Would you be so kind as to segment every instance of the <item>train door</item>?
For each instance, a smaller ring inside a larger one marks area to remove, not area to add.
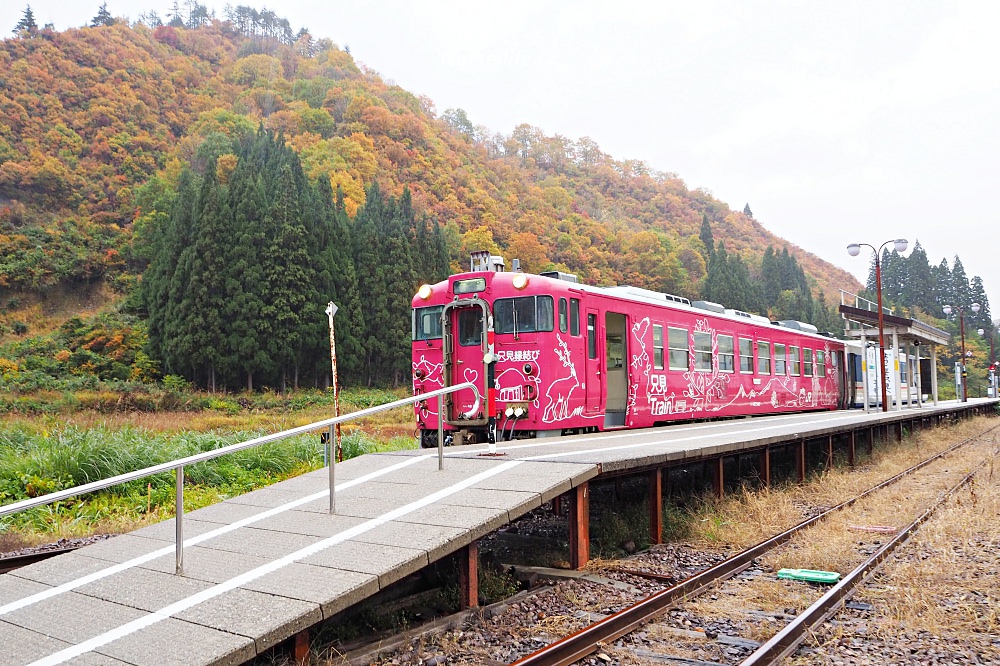
[[[485,425],[487,421],[485,400],[489,367],[486,356],[489,351],[489,334],[492,329],[492,319],[487,302],[477,299],[455,301],[445,306],[442,314],[444,333],[443,375],[446,387],[468,382],[475,382],[483,400],[478,399],[474,391],[466,389],[450,394],[445,398],[446,410],[446,422],[453,425]]]
[[[586,314],[587,320],[586,332],[587,336],[586,385],[586,409],[587,413],[595,414],[600,412],[602,408],[602,398],[604,394],[604,378],[601,367],[601,360],[599,351],[602,347],[599,327],[599,312],[595,309],[588,309]]]
[[[626,419],[628,388],[627,337],[626,315],[618,313],[607,312],[605,316],[605,365],[606,369],[605,382],[605,427],[624,426]]]
[[[850,405],[851,391],[850,391],[852,384],[850,370],[845,359],[845,353],[841,351],[833,351],[831,359],[834,369],[838,393],[837,402],[838,409],[847,409]]]

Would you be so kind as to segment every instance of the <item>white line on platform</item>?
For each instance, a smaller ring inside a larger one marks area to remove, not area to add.
[[[362,534],[414,511],[427,506],[489,478],[510,470],[525,461],[513,460],[501,464],[415,501],[275,560],[162,608],[150,614],[31,663],[29,666],[53,666],[94,650],[218,596],[332,546]]]
[[[175,552],[175,545],[169,545],[151,552],[53,587],[46,590],[0,606],[0,616],[69,591],[81,586],[130,569],[162,556]],[[306,496],[190,538],[184,540],[184,547],[190,547],[308,503],[328,496],[330,490],[326,489]],[[433,457],[431,454],[407,459],[381,470],[336,485],[336,491],[342,491]]]

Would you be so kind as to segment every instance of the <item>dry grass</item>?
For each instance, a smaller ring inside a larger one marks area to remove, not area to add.
[[[700,546],[727,544],[743,549],[804,520],[808,511],[833,506],[888,478],[959,441],[981,433],[997,423],[993,420],[983,416],[955,424],[923,431],[898,443],[893,441],[876,445],[872,458],[864,465],[853,468],[836,468],[813,478],[803,485],[779,489],[743,490],[721,499],[706,498],[692,525],[692,540]]]
[[[881,620],[874,623],[878,634],[887,637],[918,626],[935,634],[955,634],[972,638],[985,634],[1000,635],[1000,470],[994,462],[977,475],[975,484],[959,492],[945,508],[927,522],[907,545],[891,558],[878,578],[878,584],[867,589],[864,594],[866,600],[876,605]],[[994,656],[1000,658],[1000,650]]]

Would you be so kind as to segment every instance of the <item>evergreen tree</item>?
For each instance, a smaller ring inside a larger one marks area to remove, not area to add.
[[[772,246],[768,246],[763,255],[761,263],[761,270],[763,297],[764,301],[766,307],[772,307],[777,303],[778,297],[782,290],[781,273],[778,258]]]
[[[699,237],[704,245],[706,250],[705,258],[707,263],[709,262],[714,251],[714,239],[710,223],[707,214],[703,213]]]
[[[743,212],[748,218],[753,219],[753,214],[750,208],[748,203],[746,203]]]
[[[910,254],[906,259],[906,281],[903,287],[903,293],[901,304],[908,307],[917,307],[928,313],[934,313],[937,308],[934,297],[932,270],[925,251],[918,240]]]
[[[951,285],[953,302],[949,303],[954,307],[960,307],[968,309],[973,301],[971,287],[963,265],[957,254],[952,265],[951,278]]]
[[[173,312],[177,304],[171,299],[171,289],[182,251],[192,243],[194,210],[196,202],[195,178],[189,170],[183,170],[178,181],[178,193],[166,223],[152,229],[150,237],[150,264],[144,272],[140,286],[140,300],[147,313],[148,341],[154,356],[163,360],[165,374],[181,374],[184,370],[175,366],[174,359],[167,350]]]
[[[942,259],[939,265],[931,268],[933,305],[927,311],[937,318],[943,316],[942,307],[947,304],[953,304],[955,300],[952,287],[951,270],[946,259]]]
[[[38,28],[33,12],[29,4],[27,5],[24,11],[21,19],[12,30],[13,34],[18,35],[25,33],[30,36],[37,34]]]
[[[983,328],[991,331],[993,327],[989,304],[982,279],[978,276],[974,276],[971,281],[970,292],[971,303],[980,303],[980,311],[972,317],[972,326],[976,328]]]
[[[97,15],[92,20],[91,27],[109,26],[114,25],[116,21],[107,9],[106,1],[100,7]]]
[[[384,225],[383,219],[386,215],[386,208],[377,181],[367,189],[365,206],[359,210],[354,221],[353,250],[356,272],[359,277],[359,292],[366,311],[364,332],[360,339],[364,352],[364,367],[362,371],[365,383],[369,386],[376,382],[382,369],[380,365],[387,352],[387,346],[384,339],[380,334],[380,326],[390,318],[388,296],[384,290],[387,281],[385,277],[383,238],[381,232]]]

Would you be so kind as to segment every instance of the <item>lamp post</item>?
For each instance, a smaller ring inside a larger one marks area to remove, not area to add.
[[[996,391],[996,372],[994,346],[995,331],[992,329],[989,331],[990,347],[989,377],[990,387],[990,393],[989,397],[997,398]],[[981,327],[978,331],[980,336],[984,336],[987,331]]]
[[[887,386],[885,349],[884,340],[884,325],[882,301],[882,292],[880,262],[880,253],[890,243],[894,243],[894,250],[898,253],[905,252],[909,242],[905,239],[896,239],[885,242],[877,248],[867,243],[853,243],[846,246],[849,256],[859,256],[862,245],[871,248],[874,253],[876,272],[876,284],[878,315],[879,343],[880,355],[882,367],[881,372],[882,379],[881,386],[882,412],[888,411],[887,400]]]
[[[954,310],[957,310],[960,322],[961,352],[961,370],[962,392],[962,402],[967,402],[967,379],[966,354],[964,332],[964,322],[965,308],[957,305],[954,309],[951,305],[946,305],[942,308],[946,316],[950,316]],[[974,314],[979,312],[980,308],[980,303],[972,303],[969,307]]]

